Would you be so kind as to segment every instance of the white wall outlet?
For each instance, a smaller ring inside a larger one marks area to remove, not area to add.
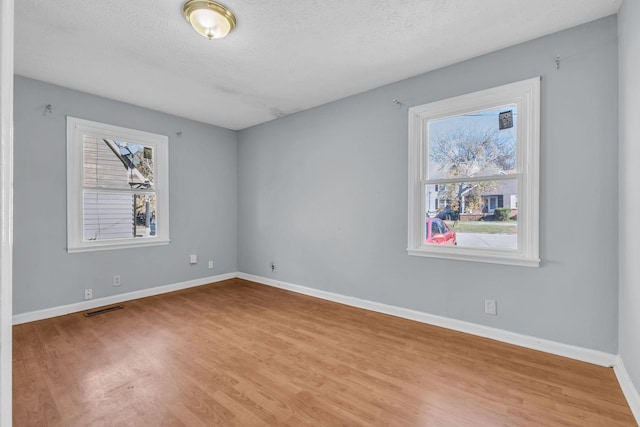
[[[121,286],[121,279],[120,275],[114,275],[113,278],[113,285],[114,287]]]
[[[91,300],[92,298],[92,289],[90,288],[84,290],[84,300]]]
[[[214,265],[214,261],[212,260],[211,259],[208,263],[208,267],[209,269],[213,269]]]
[[[196,264],[197,262],[197,255],[190,255],[190,264]]]
[[[497,315],[497,301],[492,299],[485,299],[485,314],[490,315]]]
[[[270,264],[271,271],[274,272],[276,268],[275,264],[276,263],[272,262]]]

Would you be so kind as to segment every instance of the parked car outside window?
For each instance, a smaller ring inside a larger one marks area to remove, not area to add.
[[[457,245],[457,239],[455,231],[451,230],[448,225],[438,218],[428,218],[426,222],[426,237],[425,241],[427,244],[450,245]]]

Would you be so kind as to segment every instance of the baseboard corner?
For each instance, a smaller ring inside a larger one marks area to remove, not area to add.
[[[617,355],[615,364],[613,368],[624,395],[635,418],[636,422],[640,425],[640,394],[631,379],[621,356]]]

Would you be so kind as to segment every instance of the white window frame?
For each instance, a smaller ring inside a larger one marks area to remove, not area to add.
[[[67,116],[67,249],[68,253],[163,245],[169,244],[169,200],[168,137],[166,136]],[[124,141],[152,147],[154,151],[154,188],[156,200],[156,219],[158,227],[155,237],[150,238],[137,238],[98,240],[90,241],[84,240],[83,223],[83,140],[86,136]]]
[[[409,152],[408,243],[407,251],[409,255],[533,267],[539,267],[539,195],[540,109],[540,76],[530,79],[409,108]],[[518,178],[518,207],[517,249],[484,248],[430,245],[425,243],[425,186],[428,180],[428,121],[452,117],[471,112],[491,109],[510,104],[516,104],[518,113],[517,130],[517,173],[504,178]]]

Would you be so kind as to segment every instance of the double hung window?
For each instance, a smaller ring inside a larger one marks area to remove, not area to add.
[[[165,244],[169,243],[168,198],[168,137],[160,135],[69,117],[67,121],[67,210],[68,252],[88,251]]]
[[[539,103],[540,78],[528,80],[409,108],[409,208],[408,253],[414,255],[529,266],[539,266],[538,232],[539,168]],[[426,225],[428,217],[437,217],[444,220],[457,235],[457,246],[451,247],[427,241]]]

